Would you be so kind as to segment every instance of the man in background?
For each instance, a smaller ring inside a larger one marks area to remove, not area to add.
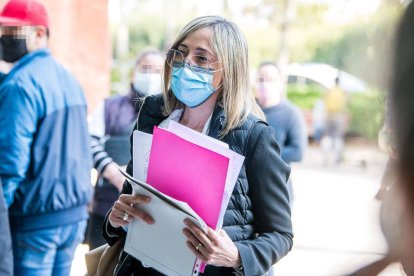
[[[307,135],[305,121],[302,113],[297,106],[288,100],[285,96],[285,89],[286,85],[279,68],[275,63],[270,62],[266,62],[259,65],[256,81],[256,97],[266,116],[268,123],[274,130],[276,140],[280,146],[281,154],[281,158],[288,164],[301,161],[304,155],[304,152],[307,145]],[[293,200],[293,193],[291,180],[288,181],[288,188],[291,204]]]
[[[13,248],[15,275],[69,275],[75,249],[83,237],[86,225],[87,209],[91,193],[90,176],[91,158],[86,117],[86,103],[82,88],[70,73],[52,57],[48,48],[49,28],[48,16],[44,6],[35,0],[10,0],[0,12],[1,35],[0,40],[3,50],[3,60],[14,65],[0,86],[0,177],[9,214]]]

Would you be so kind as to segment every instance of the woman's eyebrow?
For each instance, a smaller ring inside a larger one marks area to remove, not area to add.
[[[196,47],[196,49],[194,50],[199,51],[206,53],[207,53],[212,56],[214,56],[211,51],[210,51],[207,49],[200,47]],[[189,48],[186,44],[180,43],[178,46],[178,48],[182,47],[183,48],[189,49]]]
[[[199,51],[206,53],[207,53],[211,56],[214,57],[214,56],[211,51],[210,51],[207,49],[201,47],[197,47],[196,50]]]
[[[179,44],[178,47],[179,49],[180,47],[187,48],[188,50],[188,46],[184,44]]]

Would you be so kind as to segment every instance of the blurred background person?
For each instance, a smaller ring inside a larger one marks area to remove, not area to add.
[[[390,96],[391,112],[391,119],[392,128],[394,133],[393,138],[395,142],[398,161],[396,167],[398,175],[398,194],[403,207],[400,214],[397,214],[401,219],[399,234],[399,239],[397,239],[390,244],[390,256],[397,256],[400,260],[407,275],[414,275],[414,167],[414,61],[414,54],[413,50],[414,46],[414,3],[411,2],[403,18],[397,34],[396,46],[394,60],[394,66],[393,79]],[[395,200],[391,200],[389,204],[395,204]],[[383,219],[389,219],[388,216]],[[392,231],[396,229],[389,229]]]
[[[14,275],[69,275],[71,264],[76,247],[83,239],[86,227],[87,209],[91,194],[90,175],[91,160],[86,116],[87,106],[83,91],[76,79],[61,65],[52,56],[48,48],[49,34],[49,23],[46,9],[41,3],[31,0],[14,0],[7,2],[0,13],[1,34],[0,41],[3,51],[2,60],[15,64],[0,86],[0,176],[7,205],[8,205],[13,247]]]
[[[326,109],[326,126],[323,138],[322,137],[321,145],[324,157],[324,163],[327,165],[338,165],[342,161],[344,146],[344,137],[346,129],[346,118],[347,96],[345,91],[339,86],[340,80],[339,72],[335,80],[335,86],[325,92],[324,99],[324,105]]]
[[[269,62],[264,62],[259,66],[256,81],[256,97],[265,114],[267,121],[274,131],[274,136],[280,147],[282,160],[289,164],[293,162],[298,162],[302,160],[307,144],[307,134],[304,116],[299,108],[285,97],[285,90],[286,84],[279,68],[275,63]],[[288,188],[291,204],[293,200],[293,192],[291,180],[289,178]]]
[[[137,118],[137,101],[146,96],[161,92],[161,71],[164,60],[162,53],[156,50],[148,49],[141,52],[137,57],[131,79],[130,90],[128,94],[123,96],[119,95],[113,96],[103,101],[96,109],[91,117],[89,126],[91,137],[91,146],[93,157],[94,167],[98,172],[98,177],[95,188],[86,235],[86,242],[89,246],[91,250],[101,245],[106,243],[102,234],[102,227],[104,220],[106,214],[118,197],[119,192],[122,188],[125,179],[113,163],[115,163],[121,166],[127,165],[130,157],[130,136]]]
[[[395,148],[395,143],[393,140],[393,136],[394,136],[393,132],[390,128],[388,120],[386,118],[386,122],[379,132],[378,137],[378,145],[380,149],[389,155],[389,159],[383,173],[381,180],[381,184],[379,189],[375,197],[376,199],[381,200],[383,199],[385,195],[389,190],[397,181],[398,176],[396,172],[396,167],[398,159],[397,158],[397,154]]]
[[[10,232],[10,229],[7,205],[4,198],[3,192],[3,188],[2,183],[0,177],[0,233],[2,233],[0,237],[0,248],[2,249],[0,252],[0,275],[13,275],[13,263],[12,244]],[[10,69],[11,65],[7,63],[2,60],[0,60],[0,85],[5,78]],[[2,49],[0,42],[0,59],[1,59]]]
[[[391,141],[392,151],[390,157],[392,165],[391,169],[394,175],[392,184],[382,193],[383,203],[381,210],[381,222],[383,232],[389,247],[388,254],[382,259],[357,271],[352,275],[377,275],[392,262],[400,261],[406,275],[414,275],[414,151],[414,27],[414,2],[411,2],[408,7],[397,32],[393,67],[391,89],[389,94],[390,110],[390,123],[392,130],[387,139]]]
[[[315,104],[312,110],[312,138],[315,143],[320,143],[321,140],[324,134],[326,125],[326,111],[324,102],[322,99],[318,99]]]

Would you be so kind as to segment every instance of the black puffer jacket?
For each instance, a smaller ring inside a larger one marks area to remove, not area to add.
[[[273,130],[263,122],[253,116],[249,116],[247,120],[239,127],[232,130],[221,140],[228,144],[232,150],[246,157],[224,217],[223,228],[233,241],[239,250],[245,275],[261,275],[266,274],[273,264],[288,253],[292,246],[292,229],[286,184],[290,171],[289,166],[280,159],[279,147],[274,139]],[[162,115],[163,99],[158,95],[146,98],[138,117],[138,130],[152,134],[154,126],[159,125],[166,117]],[[122,257],[122,266],[118,266],[119,275],[131,275],[133,271],[135,275],[161,275],[157,272],[141,266],[140,262],[124,253]],[[217,106],[213,113],[208,135],[217,139],[225,121],[223,109]],[[104,235],[109,244],[113,244],[126,233],[120,228],[115,230],[106,219],[104,226]],[[201,275],[233,275],[234,269],[219,267],[207,266],[205,272]],[[125,184],[122,193],[132,193],[131,188],[129,184]],[[132,160],[127,167],[127,173],[132,174]]]

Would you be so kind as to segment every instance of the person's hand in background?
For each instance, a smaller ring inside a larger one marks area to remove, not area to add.
[[[105,178],[116,187],[118,191],[121,191],[124,181],[125,183],[125,178],[114,163],[112,162],[106,166],[102,174],[103,177]]]

